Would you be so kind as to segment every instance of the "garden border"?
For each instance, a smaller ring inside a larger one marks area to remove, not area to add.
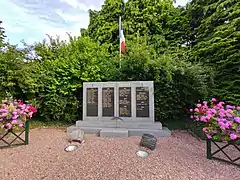
[[[221,147],[216,143],[219,141],[215,141],[208,139],[206,140],[207,144],[206,143],[207,147],[207,159],[214,159],[224,162],[234,165],[236,165],[238,167],[240,167],[240,163],[238,164],[235,162],[239,160],[240,160],[240,156],[234,159],[231,159],[228,154],[224,151],[224,149],[231,145],[232,146],[234,146],[240,153],[240,148],[239,148],[237,143],[231,142],[227,142],[226,145],[225,145]],[[213,156],[219,152],[221,152],[229,159],[227,160],[221,158],[215,157]],[[212,143],[215,144],[218,149],[214,152],[212,152]]]
[[[7,145],[2,145],[1,144],[0,149],[12,147],[16,146],[27,145],[29,142],[29,122],[27,119],[23,127],[23,130],[18,134],[16,134],[12,129],[8,131],[1,137],[0,136],[0,141],[2,141]],[[8,141],[4,140],[4,136],[5,137],[9,134],[13,135],[16,137],[9,143]],[[14,144],[13,143],[18,139],[19,139],[23,142],[22,143]],[[20,136],[25,132],[25,138],[21,138]]]

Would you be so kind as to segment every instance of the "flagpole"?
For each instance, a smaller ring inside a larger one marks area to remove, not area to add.
[[[121,39],[119,36],[119,68],[121,68]],[[119,35],[120,37],[121,29],[121,16],[119,16]]]

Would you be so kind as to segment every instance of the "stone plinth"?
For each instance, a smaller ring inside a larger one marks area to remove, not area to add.
[[[77,128],[82,130],[86,133],[109,134],[115,136],[116,133],[123,137],[127,134],[129,136],[140,136],[144,133],[154,134],[155,136],[159,136],[164,137],[168,136],[172,133],[166,128],[162,128],[162,124],[159,122],[155,122],[154,111],[154,90],[153,81],[125,81],[121,82],[93,82],[83,83],[83,121],[77,121],[75,127],[68,127],[71,128]],[[112,119],[121,119],[117,121]]]

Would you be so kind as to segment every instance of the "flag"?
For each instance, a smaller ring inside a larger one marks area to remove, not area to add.
[[[125,53],[126,50],[125,41],[123,30],[121,19],[121,17],[119,17],[119,30],[120,44],[120,53]]]

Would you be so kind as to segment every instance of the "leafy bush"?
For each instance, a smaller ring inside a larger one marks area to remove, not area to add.
[[[52,40],[52,44],[49,46],[38,46],[37,52],[42,55],[41,63],[39,63],[40,71],[39,81],[43,86],[38,90],[37,103],[41,116],[43,116],[45,120],[50,121],[69,121],[67,122],[75,121],[77,117],[77,112],[82,103],[81,99],[78,99],[77,93],[82,87],[82,83],[86,81],[99,81],[107,76],[110,68],[111,70],[111,63],[106,61],[108,59],[109,55],[104,48],[87,37],[76,38],[74,39],[70,37],[70,44],[64,43],[57,40]],[[48,54],[42,53],[49,50]]]
[[[155,96],[155,109],[156,119],[161,121],[161,122],[181,119],[190,105],[194,104],[195,100],[199,99],[207,95],[210,75],[206,73],[209,69],[205,69],[199,64],[195,64],[187,61],[183,58],[179,58],[176,54],[170,52],[163,55],[158,55],[154,49],[154,46],[148,45],[146,40],[144,37],[128,43],[128,54],[124,55],[121,62],[121,67],[117,72],[116,76],[113,80],[121,80],[125,81],[129,80],[138,81],[154,80]]]

